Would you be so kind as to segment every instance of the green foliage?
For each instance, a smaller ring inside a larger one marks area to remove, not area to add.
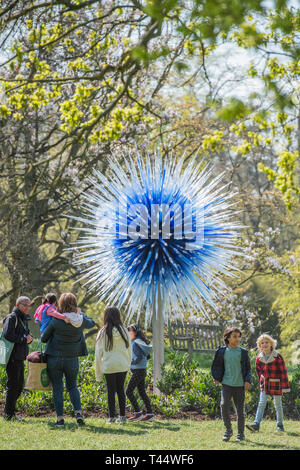
[[[160,396],[152,396],[151,398],[151,402],[155,411],[167,417],[173,417],[178,413],[179,409],[178,399],[174,396],[167,395],[164,395]]]
[[[286,234],[269,247],[255,248],[255,262],[242,269],[241,279],[235,279],[239,297],[231,311],[242,324],[244,337],[250,344],[259,328],[280,335],[288,357],[297,359],[296,341],[299,336],[299,286],[296,269],[292,271],[293,280],[275,276],[264,260],[287,248],[294,250],[296,236],[277,198],[281,193],[288,209],[295,208],[300,186],[296,177],[299,160],[296,123],[299,110],[299,9],[288,7],[286,1],[274,2],[276,9],[266,10],[261,0],[232,1],[218,0],[193,1],[188,5],[176,0],[154,0],[141,3],[129,1],[126,8],[118,8],[118,2],[112,2],[112,10],[101,0],[87,6],[86,2],[54,2],[53,8],[38,4],[30,6],[30,11],[14,2],[4,1],[0,24],[7,63],[1,69],[1,88],[4,102],[0,104],[1,129],[0,133],[2,185],[0,190],[1,208],[1,291],[4,295],[1,316],[7,315],[7,292],[11,292],[11,304],[22,290],[33,297],[42,294],[47,287],[57,291],[77,289],[81,301],[93,302],[80,284],[71,284],[80,275],[64,250],[74,239],[76,230],[64,216],[70,208],[79,215],[80,192],[86,191],[91,173],[99,164],[105,173],[106,157],[112,151],[120,158],[120,146],[142,141],[142,145],[151,149],[158,135],[179,154],[184,149],[190,156],[200,147],[200,155],[228,174],[238,195],[238,201],[252,233],[271,222],[273,228],[282,225]],[[234,96],[222,101],[209,67],[210,54],[224,41],[255,52],[255,57],[247,73],[265,84],[265,92],[251,91],[245,101]],[[183,74],[189,68],[188,58],[195,64],[198,59],[199,70],[192,80],[188,79],[188,97],[180,98],[169,83],[162,89],[173,66]],[[165,385],[166,393],[183,380],[183,371],[173,371]],[[98,321],[103,308],[90,304],[93,318]],[[254,315],[254,328],[249,329],[248,312]],[[168,101],[172,90],[176,107]],[[278,295],[275,300],[271,294],[274,286]],[[273,287],[265,278],[272,275]],[[279,56],[272,54],[274,43]],[[248,297],[247,302],[241,301],[245,292]],[[227,311],[222,304],[219,315]],[[290,217],[297,219],[295,210]],[[205,97],[207,83],[210,89]],[[14,41],[11,34],[14,27]]]
[[[190,361],[188,355],[177,352],[174,352],[169,355],[168,367],[164,368],[162,381],[159,384],[159,388],[163,394],[160,398],[155,398],[155,403],[158,410],[163,413],[166,412],[169,417],[172,412],[172,406],[175,414],[175,410],[190,411],[196,411],[210,417],[220,417],[220,387],[214,385],[213,380],[209,373],[203,373],[199,365],[196,361]],[[300,376],[300,365],[290,381],[291,387],[291,392],[283,395],[283,404],[284,412],[287,418],[291,418],[298,419],[300,415],[300,402],[299,398]],[[246,394],[245,403],[247,415],[255,416],[260,391],[259,383],[255,368],[255,360],[256,356],[255,352],[250,352],[253,380],[250,390]],[[273,405],[269,402],[265,413],[265,417],[275,418],[275,413]]]
[[[163,379],[158,382],[158,387],[164,394],[169,395],[173,393],[175,389],[178,389],[184,386],[192,372],[196,369],[197,365],[196,361],[191,361],[187,354],[182,355],[181,353],[175,352],[171,352],[169,355],[169,362],[172,364],[167,369],[165,364],[162,369],[162,375]]]
[[[158,402],[159,408],[163,411],[165,406],[169,410],[169,403],[173,404],[174,409],[185,411],[197,411],[202,414],[206,415],[210,417],[215,417],[218,413],[220,397],[220,390],[214,385],[213,380],[209,373],[203,373],[199,367],[197,361],[191,361],[188,355],[177,352],[171,352],[168,357],[168,367],[164,367],[163,371],[162,380],[158,383],[158,387],[164,394]]]
[[[277,310],[280,320],[281,335],[280,336],[283,346],[284,356],[294,365],[300,364],[299,344],[300,332],[300,273],[299,269],[300,263],[300,248],[298,247],[290,258],[290,264],[289,269],[291,273],[291,277],[276,282],[275,287],[280,291],[280,295],[276,299],[272,305],[272,309]]]
[[[231,98],[229,104],[223,107],[216,112],[217,117],[227,121],[233,121],[241,119],[246,117],[250,113],[250,109],[240,100],[235,98]]]

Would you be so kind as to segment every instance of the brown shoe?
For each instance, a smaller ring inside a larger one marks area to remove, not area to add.
[[[139,419],[140,422],[145,421],[153,421],[154,419],[154,415],[152,414],[148,414],[148,413],[144,415],[143,414],[142,418]]]
[[[128,418],[128,421],[135,421],[140,420],[140,419],[143,415],[143,413],[141,412],[135,412],[132,416]]]

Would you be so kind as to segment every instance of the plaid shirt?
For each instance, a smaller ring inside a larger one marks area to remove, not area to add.
[[[267,362],[265,360],[262,353],[257,356],[255,366],[259,379],[260,385],[260,390],[264,390],[266,394],[271,395],[282,395],[282,393],[290,391],[290,387],[288,377],[286,366],[283,358],[277,351],[273,351]]]

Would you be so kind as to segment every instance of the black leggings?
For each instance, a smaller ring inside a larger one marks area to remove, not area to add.
[[[134,394],[135,387],[137,387],[140,396],[145,404],[146,408],[148,414],[152,414],[152,410],[150,401],[148,396],[146,392],[145,379],[147,374],[146,369],[134,369],[126,390],[126,394],[131,403],[133,407],[135,412],[139,412],[140,410],[137,400]]]
[[[118,397],[119,408],[120,412],[120,416],[125,416],[125,408],[126,400],[124,388],[124,385],[127,372],[117,372],[119,373],[104,374],[106,379],[107,384],[108,402],[109,417],[114,419],[115,415],[115,393]]]

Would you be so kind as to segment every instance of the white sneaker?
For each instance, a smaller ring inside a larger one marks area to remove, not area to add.
[[[106,423],[107,424],[112,424],[116,422],[116,418],[109,418]]]
[[[23,418],[19,417],[21,416],[13,415],[12,420],[20,422],[23,422],[24,421]]]
[[[120,424],[125,424],[127,420],[126,416],[119,416],[117,420],[117,423]]]

